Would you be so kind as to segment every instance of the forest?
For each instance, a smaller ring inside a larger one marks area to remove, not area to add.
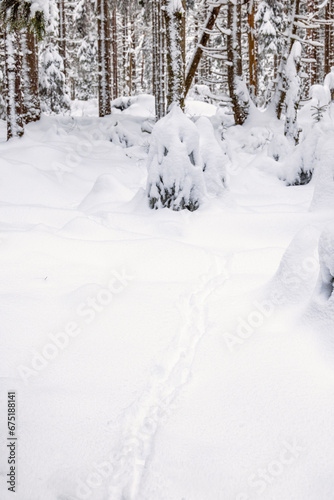
[[[0,500],[289,500],[334,500],[334,424],[334,0],[0,0],[0,399],[0,420]]]

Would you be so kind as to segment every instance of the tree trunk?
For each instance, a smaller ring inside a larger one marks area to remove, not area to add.
[[[174,0],[164,0],[164,8],[166,32],[167,64],[167,106],[169,107],[172,103],[176,103],[182,108],[184,107],[185,89],[185,56],[184,52],[185,42],[184,38],[185,0],[181,2],[174,2]]]
[[[102,117],[111,114],[111,77],[110,30],[110,25],[108,5],[108,0],[97,0],[98,37],[98,67],[99,73],[98,84],[99,106],[99,116]]]
[[[113,99],[116,99],[118,96],[118,57],[117,34],[117,15],[116,6],[115,6],[112,11],[112,49],[113,71]]]
[[[123,79],[123,87],[125,95],[129,95],[128,69],[129,64],[128,57],[128,14],[126,8],[122,16],[122,58],[123,69],[122,73]]]
[[[240,42],[241,38],[241,25],[240,21],[241,11],[241,5],[240,0],[237,0],[235,3],[229,2],[227,12],[227,24],[230,28],[231,34],[227,36],[228,79],[229,92],[233,108],[235,123],[237,125],[242,125],[245,121],[248,115],[249,109],[249,96],[243,81],[242,74],[241,46]]]
[[[130,26],[130,67],[129,69],[130,83],[129,87],[130,91],[130,95],[135,95],[137,90],[136,79],[137,74],[136,61],[136,55],[135,51],[136,47],[136,40],[135,21],[134,17],[135,15],[133,11],[131,15]]]
[[[36,45],[36,38],[34,34],[27,30],[22,32],[22,51],[23,57],[22,61],[23,89],[23,109],[24,121],[26,124],[31,122],[38,121],[41,115],[41,109],[39,93],[38,57]]]
[[[297,31],[296,21],[296,17],[299,13],[300,0],[292,0],[291,4],[289,4],[289,10],[288,14],[290,19],[290,27],[289,32],[285,46],[286,46],[286,50],[281,59],[280,67],[278,71],[278,84],[277,88],[275,101],[276,115],[279,120],[282,114],[288,89],[288,82],[285,74],[286,64],[293,45],[294,41],[293,35],[295,35]]]
[[[153,55],[153,94],[155,98],[155,109],[156,119],[158,120],[165,115],[165,32],[164,17],[162,13],[160,0],[153,0],[152,5],[152,25]]]
[[[326,76],[331,71],[332,59],[331,61],[332,49],[332,44],[334,43],[333,36],[333,26],[330,24],[325,24],[324,33],[324,72]],[[326,21],[330,21],[333,15],[332,4],[332,0],[328,0],[326,7],[325,13],[325,17]]]
[[[64,73],[66,79],[67,74],[67,70],[66,47],[66,19],[65,0],[58,0],[59,18],[59,53],[63,60],[64,68]]]
[[[199,37],[199,41],[194,53],[188,66],[185,79],[185,86],[184,97],[186,97],[196,73],[199,64],[203,55],[203,47],[206,47],[210,37],[210,32],[213,28],[221,8],[221,4],[219,5],[210,7],[206,21],[201,36]]]
[[[24,133],[23,110],[22,93],[21,70],[22,63],[21,50],[20,36],[18,31],[9,32],[5,31],[6,42],[5,46],[6,50],[5,58],[6,62],[7,104],[7,140],[13,137],[21,137]]]
[[[249,83],[250,95],[253,100],[257,96],[257,68],[256,45],[256,40],[255,17],[255,0],[250,0],[249,4],[248,13],[248,39],[249,61]]]

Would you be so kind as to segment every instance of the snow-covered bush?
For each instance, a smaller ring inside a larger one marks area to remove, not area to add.
[[[334,283],[334,224],[326,228],[323,232],[320,237],[319,244],[319,255],[320,271],[318,285],[318,289],[319,293],[323,298],[328,299],[333,295]]]
[[[291,152],[291,144],[287,138],[283,135],[279,133],[276,133],[270,142],[267,150],[268,156],[272,157],[276,161],[281,161],[285,159]]]
[[[199,150],[199,132],[194,123],[186,117],[178,106],[174,105],[169,113],[155,124],[152,132],[148,162],[148,171],[147,194],[149,201],[149,205],[153,210],[166,207],[176,211],[184,209],[193,211],[199,208],[204,191],[204,183],[202,167]]]
[[[205,102],[210,102],[210,98],[212,94],[209,87],[206,85],[195,84],[193,88],[189,94],[189,97],[194,98],[192,99],[200,101]]]
[[[64,66],[63,60],[55,46],[49,45],[42,51],[40,58],[40,93],[42,109],[45,112],[59,113],[67,111],[70,109],[70,99],[68,95],[68,90],[65,83]]]
[[[214,130],[210,120],[206,117],[201,117],[196,121],[196,125],[199,132],[200,140],[199,144],[200,146],[200,154],[203,162],[204,180],[208,193],[218,195],[222,193],[225,187],[226,171],[225,167],[228,160],[226,156],[223,152],[216,139]]]
[[[312,180],[315,167],[318,163],[321,148],[319,145],[319,140],[323,134],[317,126],[316,128],[310,130],[307,135],[297,147],[292,149],[291,142],[289,147],[287,144],[287,153],[278,178],[285,181],[288,186],[303,185],[307,184]]]
[[[331,95],[331,99],[333,102],[334,98],[334,67],[331,67],[331,72],[327,74],[324,80],[324,86],[326,86],[329,90]]]

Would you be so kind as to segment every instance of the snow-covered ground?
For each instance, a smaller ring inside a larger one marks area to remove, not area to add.
[[[40,123],[28,125],[25,138],[0,143],[1,371],[1,423],[0,499],[30,500],[334,500],[334,346],[333,335],[334,309],[330,296],[333,238],[332,223],[334,205],[330,197],[331,170],[334,156],[333,123],[327,121],[319,141],[322,145],[314,160],[318,169],[310,185],[288,187],[278,176],[288,164],[272,159],[271,149],[278,149],[282,157],[290,154],[277,126],[270,128],[265,112],[243,127],[221,128],[211,105],[189,102],[188,115],[206,114],[226,141],[221,145],[230,158],[226,182],[229,187],[220,198],[207,198],[196,212],[148,209],[146,194],[148,135],[153,114],[151,98],[146,97],[104,119],[97,119],[94,103],[75,103],[72,117],[43,117]],[[17,390],[18,485],[16,494],[7,491],[6,395],[11,390]],[[328,186],[326,201],[319,205],[319,186]],[[322,254],[319,265],[318,246],[321,233]],[[0,136],[4,140],[5,126],[0,121]]]

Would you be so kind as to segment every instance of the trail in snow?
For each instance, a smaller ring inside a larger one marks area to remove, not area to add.
[[[164,354],[162,361],[155,368],[143,394],[131,408],[125,419],[125,424],[121,440],[122,444],[119,453],[115,456],[114,471],[109,490],[109,500],[135,500],[139,498],[141,486],[147,464],[153,452],[155,437],[164,420],[172,410],[176,400],[185,384],[190,380],[192,367],[200,341],[206,333],[209,327],[207,319],[207,309],[210,295],[226,282],[229,277],[225,262],[221,264],[217,258],[209,277],[203,277],[202,282],[195,291],[182,298],[179,306],[182,317],[182,324],[179,335]]]

